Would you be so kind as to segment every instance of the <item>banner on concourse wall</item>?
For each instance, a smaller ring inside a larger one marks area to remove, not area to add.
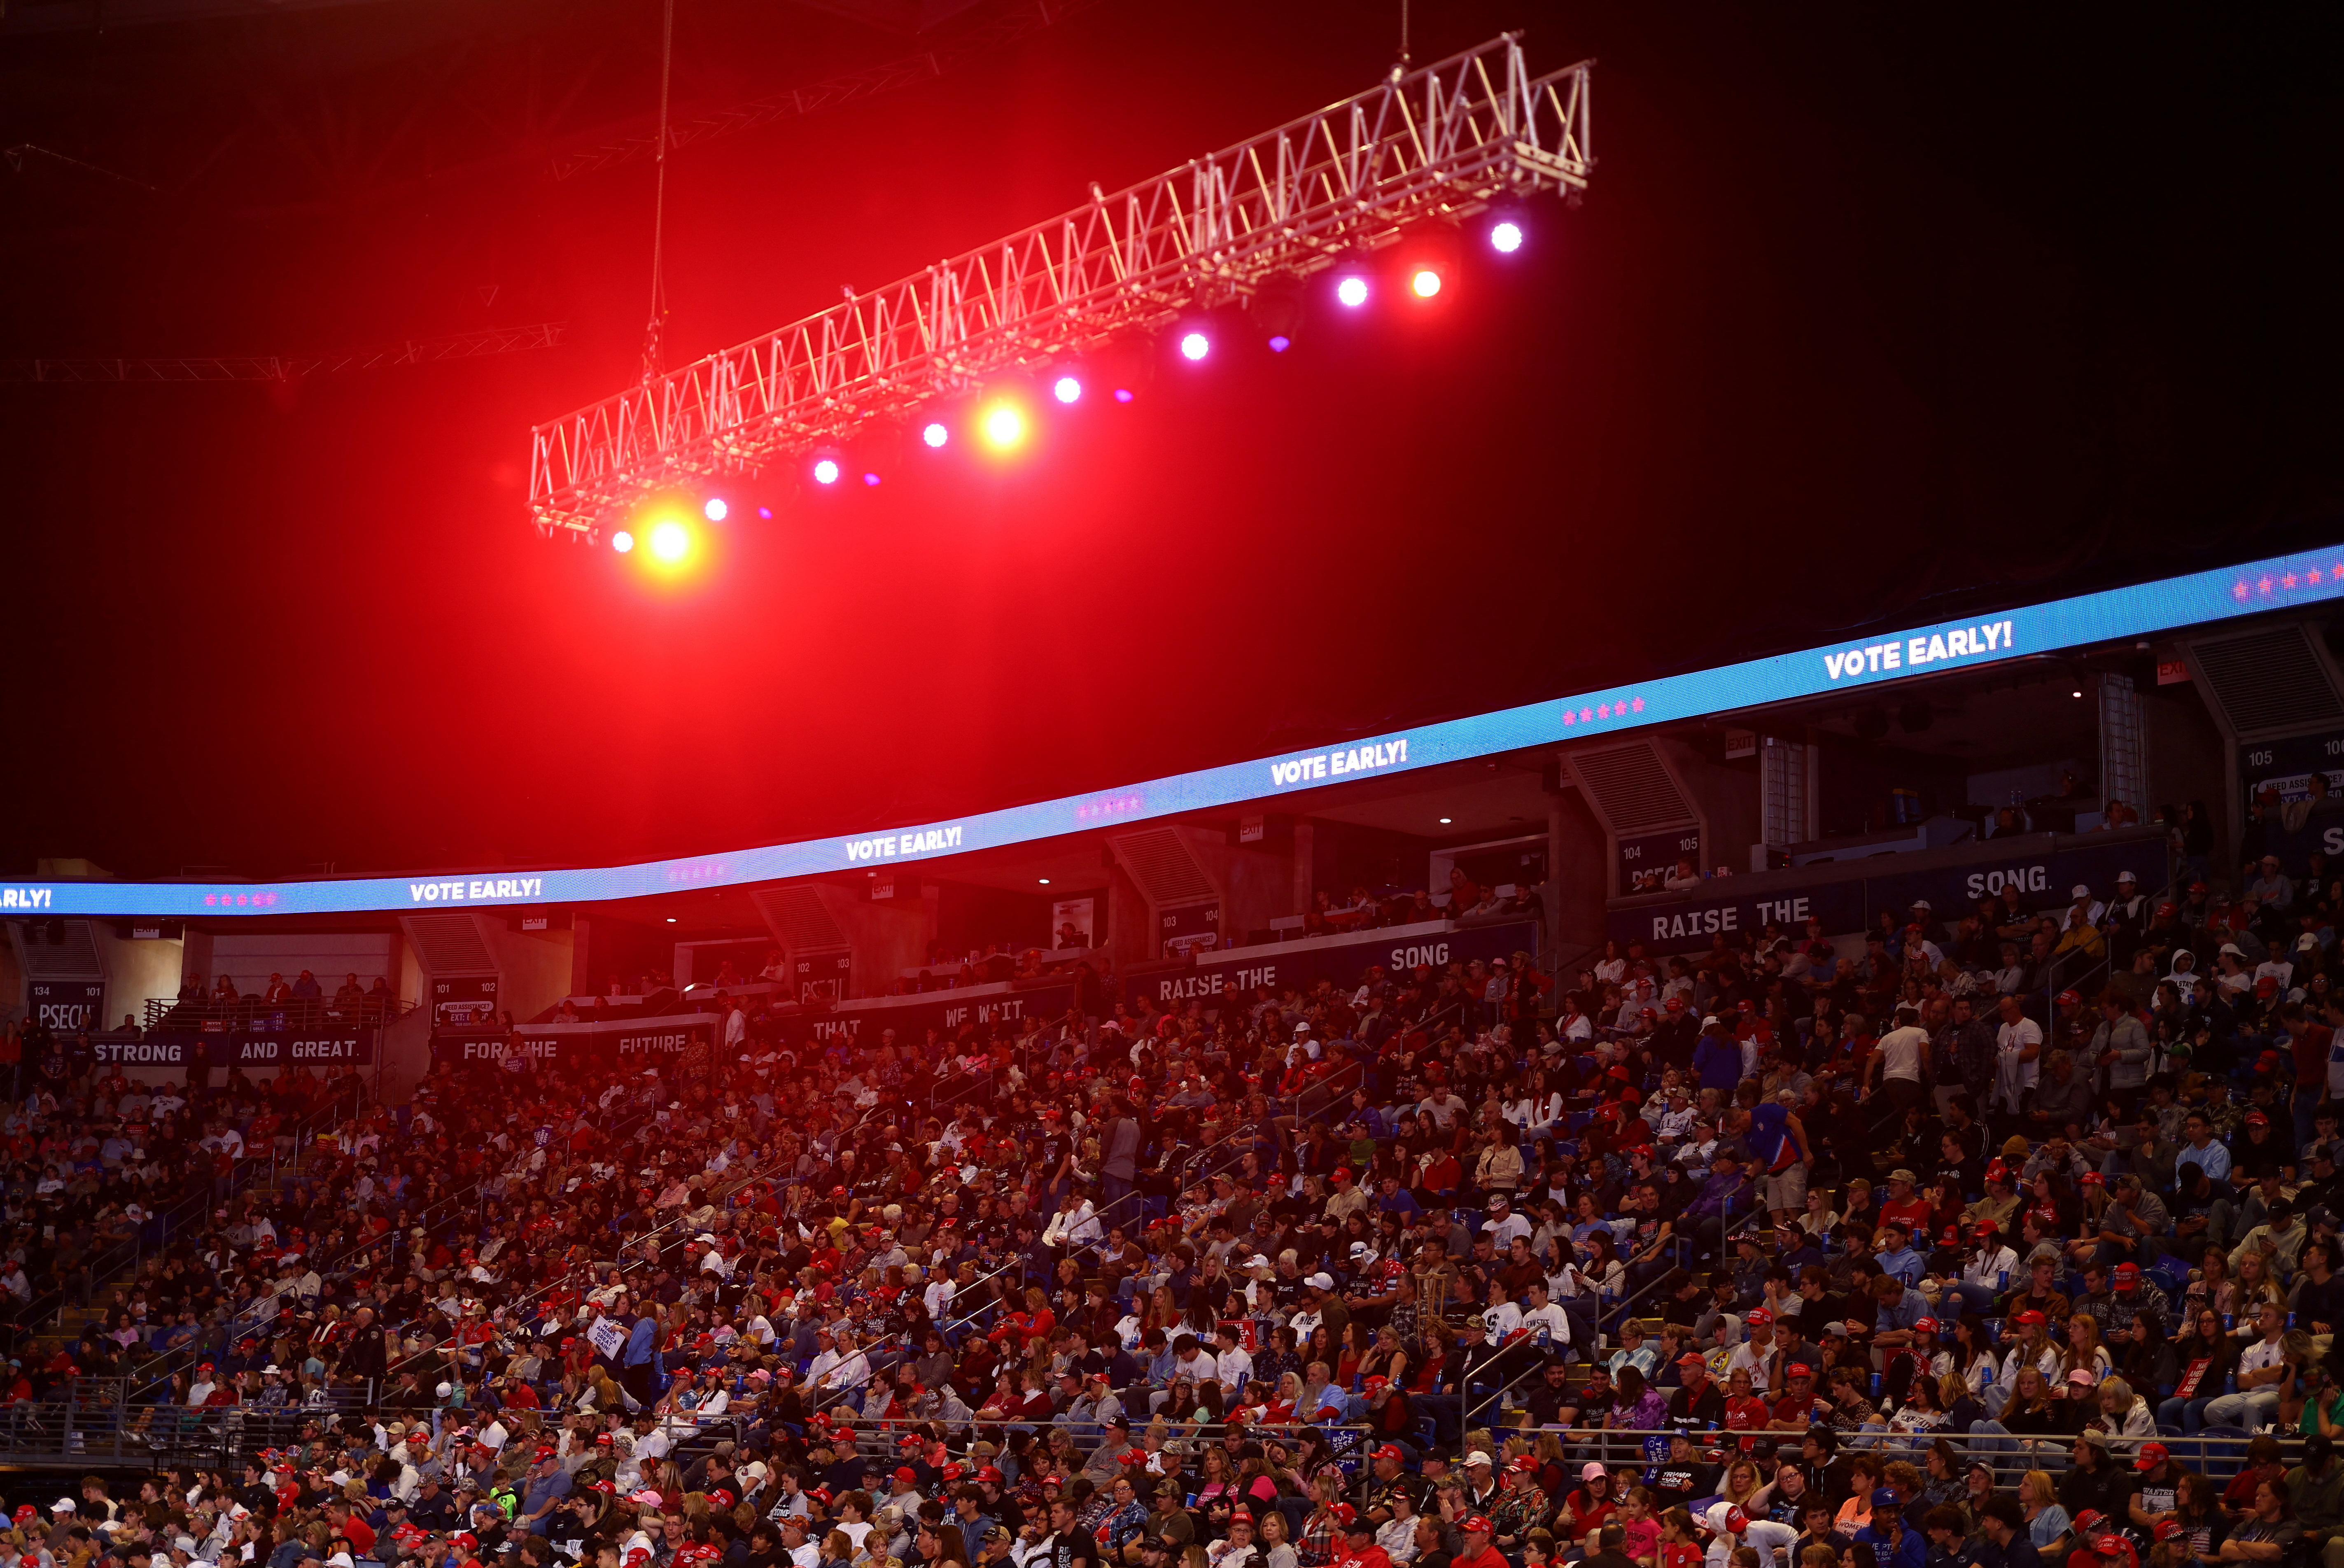
[[[1392,975],[1427,966],[1437,971],[1452,962],[1487,961],[1521,952],[1538,953],[1537,923],[1525,920],[1452,928],[1447,920],[1375,929],[1349,936],[1320,937],[1227,953],[1199,956],[1192,967],[1126,976],[1125,999],[1136,1005],[1144,997],[1162,1007],[1176,1007],[1191,999],[1209,999],[1226,989],[1250,990],[1256,986],[1310,988],[1323,978],[1347,987],[1357,984],[1370,966],[1379,965]]]
[[[217,1067],[241,1067],[248,1070],[303,1066],[313,1068],[329,1068],[344,1065],[374,1066],[379,1030],[371,1027],[337,1027],[313,1029],[157,1030],[140,1039],[93,1038],[92,1045],[96,1062],[102,1065],[187,1067],[201,1064]]]
[[[1026,1020],[1061,1017],[1072,1004],[1074,986],[1070,980],[1021,988],[1002,983],[900,996],[874,997],[841,1003],[826,1011],[803,1013],[780,1019],[783,1041],[792,1045],[826,1047],[835,1044],[876,1047],[890,1029],[894,1031],[896,1044],[909,1047],[924,1045],[931,1029],[948,1043],[971,1025],[988,1027],[1005,1023],[1017,1030]]]
[[[434,1064],[501,1063],[517,1055],[546,1066],[584,1063],[602,1067],[669,1066],[681,1058],[692,1046],[711,1044],[718,1019],[713,1014],[697,1013],[658,1017],[522,1026],[513,1031],[459,1028],[435,1032],[430,1044]]]
[[[1903,856],[1884,855],[1852,864],[1861,874],[1786,888],[1737,888],[1738,878],[1712,878],[1695,896],[1610,910],[1607,928],[1619,942],[1642,941],[1653,956],[1709,951],[1718,935],[1757,934],[1772,923],[1797,940],[1810,918],[1821,918],[1825,934],[1836,936],[1869,931],[1883,910],[1905,915],[1916,899],[1928,899],[1935,918],[1949,927],[1988,896],[1999,895],[2033,907],[2056,910],[2067,903],[2070,887],[2085,884],[2104,900],[2113,893],[2118,873],[2130,870],[2145,892],[2167,882],[2165,839],[2152,835],[2112,844],[2046,850],[2046,835],[2026,835],[2026,847],[2002,859],[1972,858],[1956,865],[1899,870],[1892,864]]]

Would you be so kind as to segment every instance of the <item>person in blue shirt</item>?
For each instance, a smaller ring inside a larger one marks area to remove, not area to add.
[[[2227,1182],[2231,1164],[2231,1151],[2215,1138],[2212,1124],[2203,1114],[2193,1112],[2184,1119],[2185,1144],[2176,1157],[2176,1181],[2186,1181],[2186,1168],[2192,1165],[2201,1166],[2218,1192]]]
[[[1711,1176],[1685,1210],[1687,1224],[1706,1256],[1722,1256],[1725,1246],[1724,1236],[1751,1206],[1750,1186],[1734,1151],[1723,1146],[1713,1154]]]
[[[1743,1056],[1740,1043],[1726,1032],[1721,1021],[1713,1015],[1702,1018],[1702,1031],[1693,1053],[1692,1065],[1699,1087],[1717,1089],[1723,1098],[1730,1101],[1738,1084],[1744,1075]]]
[[[1941,1504],[1929,1508],[1922,1518],[1922,1531],[1928,1543],[1926,1568],[1980,1568],[1981,1550],[1965,1538],[1965,1522],[1960,1511],[1948,1505]]]
[[[1884,1272],[1896,1278],[1908,1287],[1916,1287],[1925,1272],[1925,1260],[1923,1254],[1911,1248],[1908,1229],[1899,1221],[1885,1221],[1879,1229],[1879,1244],[1876,1259]]]
[[[1875,1300],[1875,1348],[1898,1348],[1910,1344],[1915,1325],[1930,1314],[1930,1302],[1916,1290],[1908,1288],[1894,1275],[1884,1274],[1874,1278],[1870,1288]]]
[[[1400,1215],[1405,1222],[1411,1222],[1422,1210],[1421,1206],[1411,1193],[1400,1185],[1397,1175],[1386,1174],[1381,1180],[1382,1192],[1378,1201],[1379,1211]]]
[[[631,1326],[621,1359],[621,1383],[627,1392],[642,1404],[647,1406],[656,1402],[658,1396],[655,1361],[658,1330],[656,1320],[647,1313],[636,1318]]]
[[[1907,1528],[1899,1511],[1903,1505],[1894,1489],[1884,1486],[1874,1492],[1870,1522],[1854,1533],[1854,1543],[1872,1546],[1877,1568],[1927,1568],[1928,1550],[1926,1540],[1918,1533]]]

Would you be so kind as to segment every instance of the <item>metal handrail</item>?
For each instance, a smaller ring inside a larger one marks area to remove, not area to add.
[[[278,1164],[272,1141],[265,1155],[247,1145],[248,1153],[223,1177],[215,1178],[150,1219],[156,1229],[156,1247],[167,1242],[191,1214],[207,1213],[223,1196],[232,1197],[248,1184],[247,1179],[266,1158],[273,1180]],[[147,1254],[146,1225],[142,1225],[135,1235],[95,1255],[85,1269],[79,1305],[87,1306],[100,1291],[117,1282],[125,1269],[136,1269]],[[13,1316],[20,1329],[49,1320],[61,1323],[64,1312],[74,1304],[73,1291],[60,1287],[35,1298]],[[296,1161],[308,1146],[302,1134],[322,1117],[327,1126],[343,1119],[338,1107],[331,1107],[298,1120],[292,1130]]]
[[[768,1165],[760,1164],[726,1184],[720,1183],[715,1194],[729,1199],[754,1182],[770,1179]],[[682,1217],[679,1215],[623,1240],[618,1249],[621,1256],[629,1249],[653,1239],[683,1223]],[[516,1310],[537,1302],[565,1280],[555,1280],[542,1284],[507,1305]],[[385,1376],[389,1377],[409,1363],[431,1353],[427,1350],[386,1364]],[[850,1133],[868,1120],[881,1108],[874,1106],[864,1110],[844,1131]],[[655,1114],[645,1110],[635,1125]],[[419,1318],[400,1326],[401,1330],[424,1319]],[[627,1118],[622,1118],[621,1126],[627,1125]]]
[[[136,1387],[129,1391],[134,1395],[148,1392],[200,1353],[197,1342],[191,1342],[178,1351],[161,1352],[140,1364],[134,1377]],[[341,1107],[325,1108],[296,1122],[289,1135],[294,1148],[290,1167],[298,1171],[304,1156],[318,1148],[314,1138],[304,1135],[311,1128],[332,1126],[349,1118],[341,1114]],[[179,1209],[197,1207],[199,1213],[211,1208],[209,1192],[199,1206],[193,1198],[183,1201]],[[273,1144],[268,1154],[269,1179],[274,1181],[281,1163],[276,1157]],[[231,1320],[227,1331],[233,1332],[238,1325]],[[258,1165],[258,1156],[244,1164]],[[104,1285],[93,1286],[93,1293]]]
[[[899,1347],[910,1348],[909,1330],[880,1338],[868,1346],[857,1346],[857,1352],[865,1358],[866,1376],[863,1382],[829,1391],[826,1400],[819,1392],[812,1414],[825,1414],[879,1376],[882,1369],[873,1361],[874,1354]],[[948,1336],[999,1305],[998,1301],[990,1301],[947,1324],[934,1324],[938,1332]],[[1014,1268],[1022,1266],[1022,1259],[1004,1263],[992,1271],[971,1282],[971,1287],[990,1282]],[[956,1283],[955,1300],[960,1292]],[[900,1418],[888,1417],[890,1422]]]
[[[1671,1275],[1664,1272],[1622,1299],[1619,1302],[1599,1313],[1599,1325],[1609,1316],[1623,1320],[1632,1314],[1629,1310],[1669,1281]],[[1762,1215],[1771,1213],[1761,1201],[1756,1201],[1746,1214],[1727,1229],[1721,1239],[1721,1259],[1724,1257],[1740,1234]],[[1670,1246],[1690,1245],[1693,1239],[1691,1236],[1676,1233],[1672,1229]],[[1681,1270],[1682,1265],[1678,1263],[1672,1272]]]
[[[289,1028],[305,1029],[333,1024],[355,1024],[360,1027],[384,1027],[416,1011],[419,1003],[398,997],[365,996],[353,1011],[327,998],[296,998],[271,1004],[253,996],[240,996],[233,1003],[208,996],[197,998],[152,997],[144,999],[142,1025],[146,1031],[200,1032],[206,1025],[248,1025],[258,1018],[282,1018]]]

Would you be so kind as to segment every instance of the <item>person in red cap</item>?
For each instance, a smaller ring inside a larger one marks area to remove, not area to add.
[[[1766,1397],[1781,1383],[1780,1371],[1783,1356],[1782,1347],[1776,1342],[1773,1312],[1762,1306],[1751,1309],[1743,1318],[1747,1337],[1732,1353],[1727,1365],[1728,1375],[1737,1371],[1748,1372],[1753,1391]]]
[[[2132,1466],[2137,1473],[2127,1506],[2129,1522],[2139,1529],[2152,1529],[2160,1522],[2169,1521],[2177,1506],[2178,1483],[2185,1468],[2173,1462],[2167,1446],[2160,1442],[2147,1442],[2141,1445]]]
[[[1459,1521],[1458,1527],[1461,1539],[1461,1548],[1451,1557],[1451,1568],[1510,1568],[1506,1559],[1492,1544],[1494,1530],[1490,1518],[1475,1512]]]
[[[2040,1311],[2029,1309],[2016,1313],[2007,1321],[2017,1336],[2016,1342],[2011,1346],[1996,1373],[1994,1388],[2006,1400],[2009,1390],[2014,1387],[2020,1369],[2033,1364],[2047,1383],[2056,1383],[2061,1375],[2063,1362],[2059,1347],[2051,1335],[2049,1317]],[[1998,1412],[1998,1406],[1989,1395],[1990,1408]]]

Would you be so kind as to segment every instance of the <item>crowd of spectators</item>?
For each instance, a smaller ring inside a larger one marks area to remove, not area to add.
[[[1558,984],[1528,956],[1151,1007],[1101,1004],[936,1039],[791,1047],[761,1000],[720,994],[714,1040],[653,1066],[507,1059],[437,1068],[405,1106],[353,1105],[277,1184],[250,1186],[118,1282],[77,1340],[18,1356],[12,1405],[118,1378],[124,1421],[168,1453],[192,1431],[229,1434],[226,1472],[177,1472],[22,1517],[9,1553],[119,1563],[591,1562],[598,1568],[1144,1565],[1147,1568],[1526,1568],[1578,1556],[1611,1568],[1854,1568],[2268,1561],[2313,1548],[2344,1568],[2344,1398],[2334,1380],[2344,996],[2329,986],[2341,890],[2322,865],[2269,863],[2235,900],[2203,885],[2078,887],[2048,906],[1900,911],[1861,942],[1771,929],[1660,962],[1631,944]],[[146,1088],[70,1066],[0,1122],[62,1179],[11,1184],[12,1267],[55,1280],[64,1266],[41,1246],[205,1156],[228,1166],[348,1083]],[[2241,1440],[2192,1469],[2190,1438],[2225,1429]]]

